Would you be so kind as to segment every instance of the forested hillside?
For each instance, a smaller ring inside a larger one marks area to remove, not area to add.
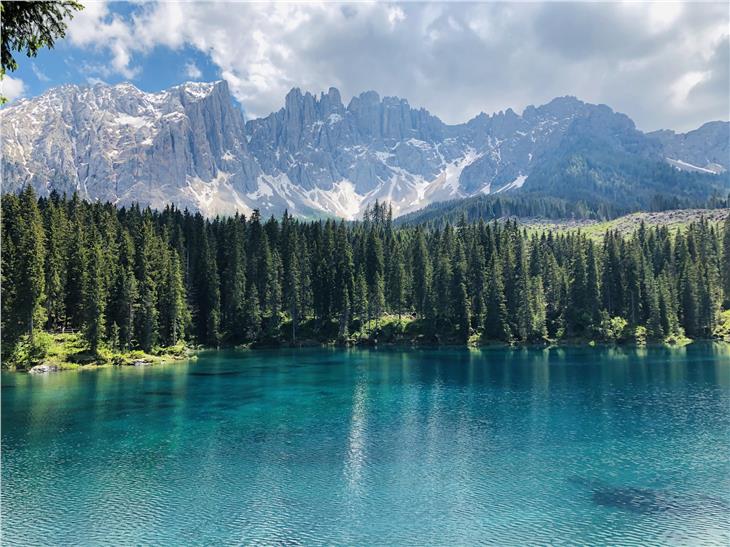
[[[470,222],[487,221],[509,217],[550,219],[563,221],[567,219],[580,220],[603,221],[611,220],[635,212],[643,211],[658,212],[694,208],[730,208],[730,196],[726,190],[706,199],[691,199],[674,194],[656,194],[650,199],[646,199],[641,207],[624,205],[618,206],[616,201],[605,200],[595,196],[586,200],[581,190],[575,191],[573,197],[557,197],[535,190],[521,193],[512,192],[480,196],[435,203],[418,211],[396,218],[397,225],[425,225],[431,228],[442,228],[448,223],[454,224],[464,217]],[[726,178],[727,184],[730,188],[730,178]],[[622,193],[633,193],[623,189]]]
[[[604,340],[711,337],[724,308],[730,307],[730,220],[721,228],[703,220],[682,231],[642,227],[629,237],[609,231],[600,244],[578,233],[527,232],[514,222],[446,224],[443,229],[394,226],[387,207],[376,204],[362,222],[298,221],[289,216],[264,220],[258,215],[209,219],[172,208],[157,212],[52,196],[38,199],[29,187],[20,194],[2,196],[2,362],[11,363],[18,344],[33,345],[37,331],[81,330],[91,352],[103,347],[146,350],[184,340],[210,346],[261,343],[282,344],[309,340],[352,342],[353,338],[421,340],[426,343],[535,342],[573,338]]]

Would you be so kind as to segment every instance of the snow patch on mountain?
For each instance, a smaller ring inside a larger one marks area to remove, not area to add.
[[[1,110],[3,191],[16,191],[31,183],[40,194],[78,192],[82,198],[110,201],[124,206],[134,202],[159,208],[171,203],[210,215],[260,210],[263,215],[280,214],[285,210],[300,217],[333,216],[355,219],[375,200],[390,202],[395,215],[409,213],[435,202],[491,193],[520,191],[531,173],[548,159],[575,124],[582,123],[592,131],[634,130],[632,121],[602,105],[591,105],[566,96],[539,107],[527,107],[521,116],[510,109],[490,116],[481,114],[465,124],[448,125],[425,110],[413,108],[404,98],[382,97],[371,90],[354,97],[346,106],[335,88],[317,96],[295,88],[286,96],[284,108],[265,117],[244,122],[242,111],[235,106],[225,82],[189,82],[155,93],[144,93],[131,84],[86,86],[63,85],[32,99],[22,99]],[[718,174],[727,168],[728,123],[712,122],[691,133],[657,132],[647,135],[672,165],[679,169]]]
[[[666,161],[677,169],[683,171],[696,172],[712,174],[719,174],[724,172],[727,170],[722,166],[715,163],[708,163],[704,168],[684,161],[667,157]]]
[[[514,180],[502,187],[498,189],[495,193],[503,192],[508,190],[521,188],[524,184],[527,178],[527,176],[519,174]]]

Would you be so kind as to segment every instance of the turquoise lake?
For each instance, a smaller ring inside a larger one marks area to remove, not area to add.
[[[329,350],[323,349],[203,353],[197,361],[143,368],[130,367],[37,376],[15,373],[2,374],[2,545],[168,545],[253,544],[450,545],[491,544],[503,546],[535,544],[628,545],[730,545],[730,351],[726,345],[694,344],[678,350],[582,348],[540,349]]]

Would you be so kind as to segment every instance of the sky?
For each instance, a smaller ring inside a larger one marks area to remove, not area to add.
[[[33,60],[18,56],[20,68],[3,81],[3,93],[10,98],[35,96],[56,85],[131,82],[144,91],[157,91],[185,81],[225,79],[248,118],[263,116],[282,107],[286,93],[294,86],[315,93],[337,86],[345,100],[368,89],[408,99],[411,106],[424,107],[448,123],[464,122],[481,112],[492,113],[511,108],[520,113],[528,104],[542,105],[557,96],[572,95],[588,102],[603,103],[629,115],[643,131],[667,128],[686,132],[714,119],[730,120],[730,5],[726,3],[635,2],[589,3],[462,2],[252,3],[211,2],[82,2],[87,6],[70,22],[66,38]]]

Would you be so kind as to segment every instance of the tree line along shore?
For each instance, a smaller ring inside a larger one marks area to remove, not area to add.
[[[630,235],[608,230],[600,241],[577,231],[526,230],[515,221],[467,223],[465,219],[443,227],[395,226],[388,206],[375,203],[358,223],[335,220],[300,221],[289,215],[265,220],[258,213],[211,219],[170,206],[162,211],[87,202],[76,196],[37,197],[29,186],[20,193],[2,196],[2,366],[26,369],[42,363],[61,368],[89,364],[137,364],[188,356],[187,347],[400,343],[445,344],[600,342],[681,342],[699,338],[728,337],[730,330],[730,217],[722,225],[701,219],[678,230],[642,225]]]

